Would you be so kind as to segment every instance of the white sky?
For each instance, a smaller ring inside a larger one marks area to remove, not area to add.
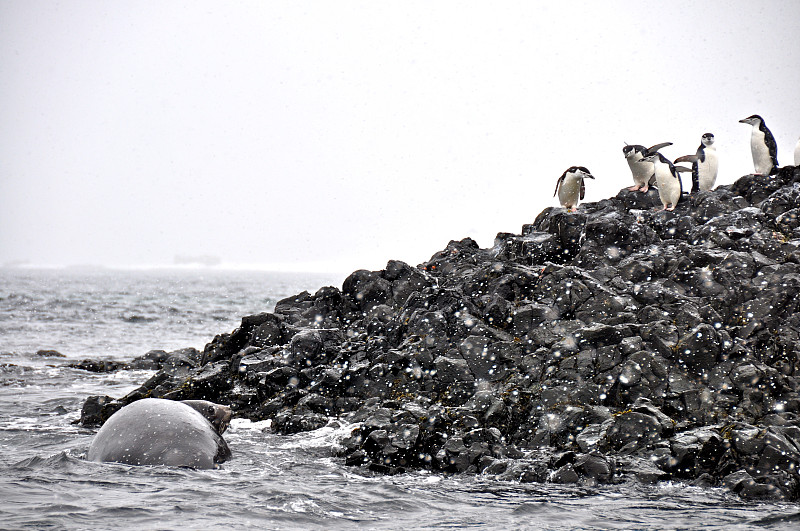
[[[358,268],[381,269],[389,258],[421,263],[452,240],[470,236],[486,248],[499,231],[517,232],[554,200],[555,179],[570,165],[586,165],[597,179],[587,183],[587,202],[609,197],[633,183],[621,152],[624,142],[649,145],[670,140],[676,144],[661,151],[670,158],[694,152],[703,132],[714,132],[721,160],[719,184],[727,184],[753,170],[749,149],[750,128],[737,120],[761,113],[778,140],[780,164],[790,164],[800,129],[800,7],[799,1],[607,2],[321,2],[142,1],[136,2],[3,0],[0,11],[0,263],[23,260],[38,264],[170,265],[175,255],[218,254],[225,263],[271,265],[288,269],[350,271]]]

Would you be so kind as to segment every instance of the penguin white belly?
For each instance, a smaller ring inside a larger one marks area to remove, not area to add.
[[[670,209],[675,207],[680,198],[681,192],[681,187],[677,178],[673,177],[668,168],[656,168],[656,178],[660,200],[665,208],[670,207]]]
[[[712,189],[716,180],[718,172],[718,158],[715,147],[706,147],[704,151],[705,155],[705,161],[698,161],[699,190],[706,191]]]
[[[800,166],[800,139],[799,139],[794,152],[794,162],[795,166]]]
[[[633,158],[628,158],[627,160],[632,173],[633,179],[636,185],[641,187],[647,184],[651,175],[653,174],[653,163],[647,162],[634,161]]]
[[[753,127],[753,130],[751,138],[751,148],[755,171],[758,174],[765,175],[769,175],[773,167],[771,158],[765,142],[765,134],[757,127]]]
[[[577,206],[580,197],[581,179],[573,176],[567,176],[561,184],[558,191],[558,196],[560,204],[564,207],[569,209]]]

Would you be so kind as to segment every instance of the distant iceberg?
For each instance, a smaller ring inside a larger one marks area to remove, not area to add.
[[[176,255],[174,258],[174,265],[190,265],[194,264],[211,267],[220,265],[222,261],[220,257],[215,255],[199,255],[195,256],[185,255]]]

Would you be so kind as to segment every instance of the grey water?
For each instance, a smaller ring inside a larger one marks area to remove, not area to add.
[[[95,431],[76,425],[84,399],[93,393],[121,397],[152,375],[146,370],[96,374],[66,367],[67,363],[85,358],[131,359],[153,349],[201,348],[217,334],[234,330],[243,315],[272,310],[276,301],[304,290],[312,292],[324,285],[340,286],[345,276],[206,270],[165,270],[161,271],[0,269],[0,529],[453,529],[800,529],[800,503],[745,502],[722,489],[700,488],[676,482],[647,485],[625,484],[599,487],[522,484],[469,475],[452,477],[422,470],[388,477],[345,465],[335,454],[336,443],[352,429],[343,420],[313,432],[281,437],[270,432],[269,423],[235,419],[225,435],[234,457],[216,471],[90,463],[83,458]],[[36,355],[45,348],[58,351],[63,357]]]

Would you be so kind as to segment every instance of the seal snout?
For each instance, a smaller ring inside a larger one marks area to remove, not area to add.
[[[213,422],[212,423],[217,429],[218,433],[221,435],[224,433],[230,424],[231,419],[232,415],[232,411],[229,406],[219,405],[217,404]]]
[[[232,409],[228,406],[218,404],[204,400],[185,400],[181,402],[191,407],[203,415],[214,428],[220,436],[223,434],[230,424],[232,413]]]

